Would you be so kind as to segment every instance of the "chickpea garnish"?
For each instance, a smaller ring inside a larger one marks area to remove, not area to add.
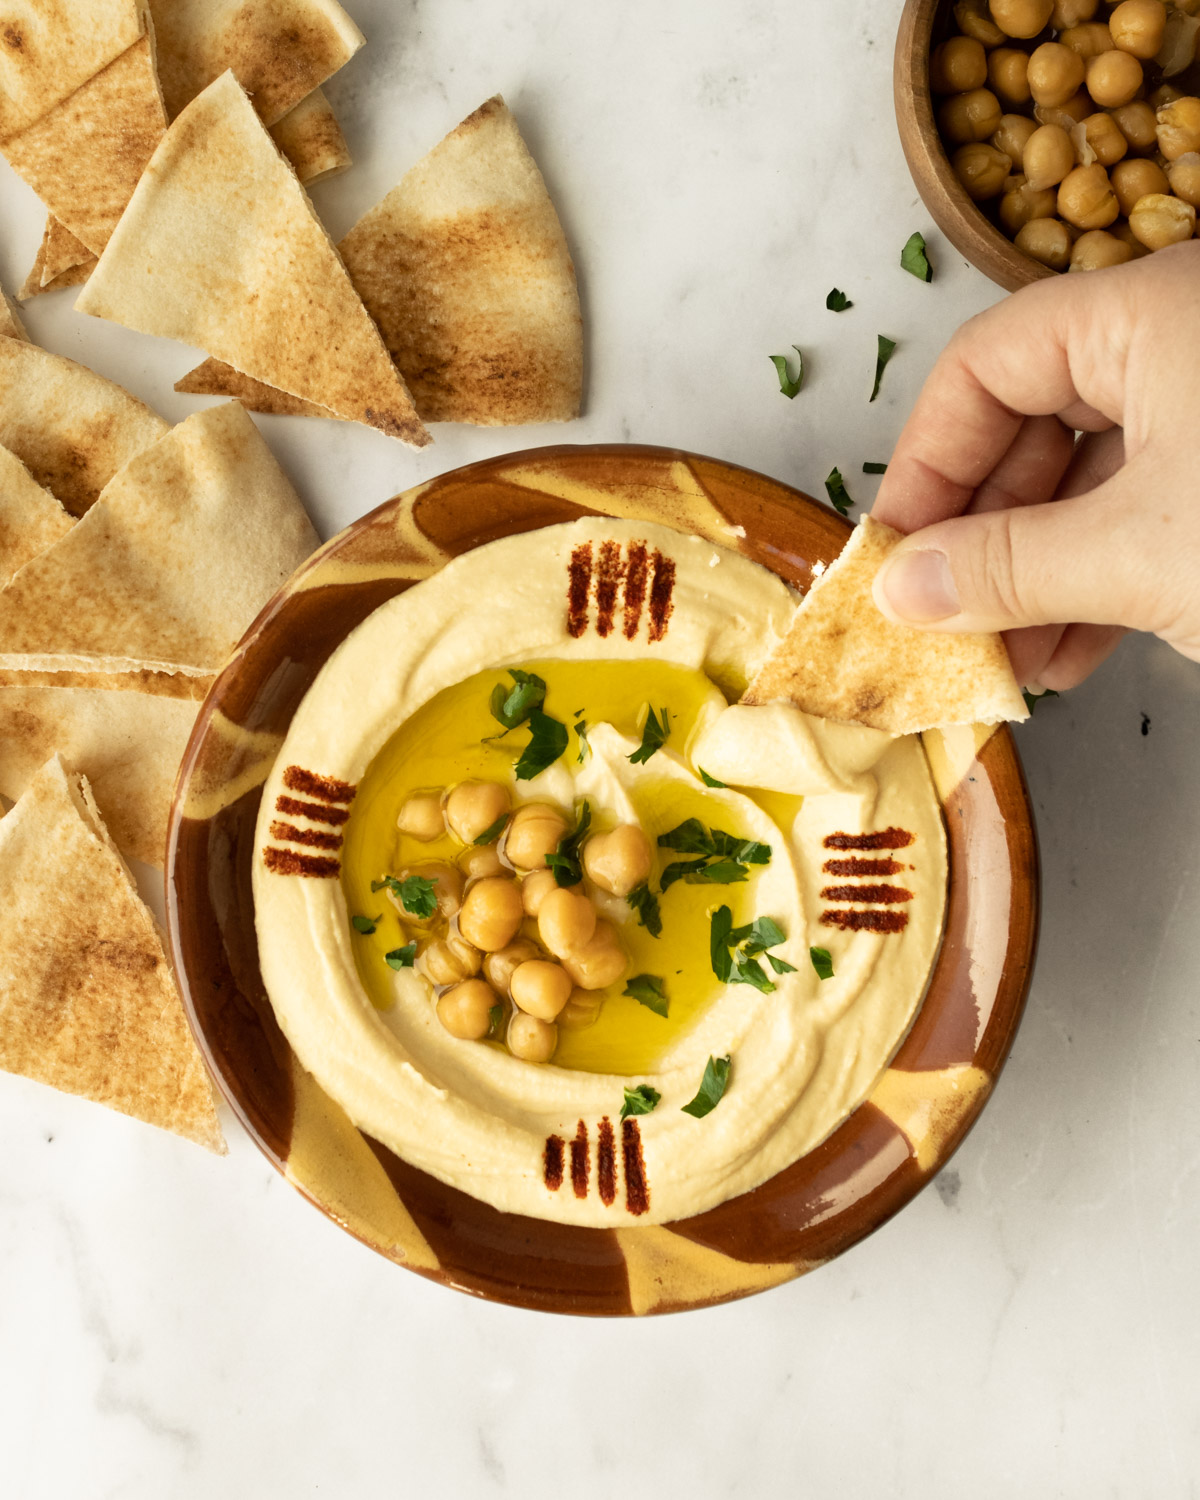
[[[403,880],[414,877],[431,882],[435,909],[428,917],[423,917],[405,907],[400,896],[389,887],[388,898],[400,911],[405,921],[424,928],[439,919],[450,920],[458,911],[461,903],[463,884],[462,873],[455,867],[443,862],[429,862],[406,867],[398,872],[397,879]]]
[[[991,18],[1002,32],[1009,37],[1024,39],[1032,38],[1045,28],[1049,21],[1054,7],[1054,0],[991,0],[990,9]]]
[[[937,93],[958,93],[979,88],[986,82],[988,71],[988,61],[982,44],[976,40],[962,35],[949,38],[933,51],[930,61],[930,87]]]
[[[417,958],[416,966],[434,985],[441,986],[456,984],[473,976],[479,972],[482,959],[481,953],[458,934],[449,933],[446,938],[430,943]]]
[[[1019,49],[999,47],[987,55],[987,82],[994,94],[1006,105],[1013,106],[1027,103],[1031,97],[1028,75],[1029,56]]]
[[[546,856],[556,851],[559,843],[569,830],[567,820],[557,809],[546,803],[530,803],[517,809],[509,823],[504,852],[513,865],[522,870],[532,870],[544,867]]]
[[[1059,186],[1057,204],[1059,216],[1070,224],[1082,230],[1104,229],[1119,216],[1119,205],[1104,167],[1097,163],[1075,168]]]
[[[612,923],[602,920],[597,922],[592,940],[584,947],[563,956],[563,966],[577,987],[587,990],[601,989],[613,983],[626,972],[627,961]]]
[[[571,1030],[582,1030],[594,1024],[599,1016],[602,1004],[601,997],[595,992],[573,988],[565,1006],[557,1018],[557,1026]]]
[[[1098,8],[1099,0],[1055,0],[1049,23],[1054,30],[1061,31],[1091,20]]]
[[[486,1036],[491,1026],[490,1012],[496,1001],[496,996],[488,984],[478,979],[469,979],[444,992],[437,1001],[436,1010],[440,1022],[451,1035],[462,1040],[479,1040]]]
[[[1011,158],[986,143],[978,142],[962,146],[951,157],[952,168],[969,195],[974,201],[982,201],[998,195],[1002,190],[1011,168]]]
[[[507,873],[500,857],[496,843],[491,843],[474,847],[468,847],[459,858],[460,867],[469,879],[475,879]]]
[[[1110,167],[1124,158],[1128,150],[1128,142],[1110,114],[1099,112],[1090,116],[1073,129],[1071,133],[1082,164],[1089,164],[1085,153],[1091,152],[1091,160],[1097,161],[1104,167]]]
[[[1005,230],[1014,237],[1024,225],[1036,219],[1055,217],[1057,196],[1054,188],[1034,190],[1026,183],[1007,191],[1001,199],[998,209],[998,215]]]
[[[483,972],[488,981],[498,994],[509,996],[511,975],[520,964],[543,957],[542,953],[531,940],[519,939],[495,952],[486,954],[483,960]]]
[[[942,104],[938,114],[939,124],[944,138],[953,144],[961,144],[984,141],[998,128],[1001,116],[1000,104],[995,95],[987,88],[979,88],[968,92],[953,95]]]
[[[1113,110],[1111,117],[1125,137],[1131,151],[1136,154],[1146,153],[1154,150],[1157,145],[1157,123],[1153,108],[1144,100],[1135,100]]]
[[[1011,159],[1014,168],[1023,172],[1023,158],[1025,145],[1038,128],[1028,117],[1016,114],[1005,114],[1001,120],[1000,126],[991,138],[990,144]]]
[[[960,0],[954,7],[955,20],[961,33],[980,41],[985,48],[995,48],[1007,40],[1006,36],[990,17],[987,0]]]
[[[613,895],[624,897],[649,876],[652,864],[652,853],[648,839],[642,829],[635,824],[622,824],[610,832],[593,835],[584,846],[583,855],[584,870],[593,883]]]
[[[595,906],[585,893],[577,887],[564,887],[551,892],[542,900],[538,915],[538,930],[541,940],[550,953],[560,958],[583,949],[593,940],[597,926],[597,914]]]
[[[514,1004],[524,1012],[546,1022],[554,1021],[565,1006],[572,991],[572,983],[566,972],[560,965],[542,960],[532,960],[518,966],[513,972],[510,982],[510,991]]]
[[[510,811],[511,801],[507,788],[495,782],[467,781],[455,787],[447,797],[444,810],[446,823],[451,832],[463,843],[470,844],[490,829]]]
[[[1154,58],[1162,46],[1167,20],[1167,12],[1162,0],[1122,0],[1110,14],[1108,22],[1115,47],[1144,61]]]
[[[1132,258],[1132,250],[1126,243],[1104,230],[1091,230],[1081,235],[1072,248],[1069,267],[1070,272],[1099,269],[1123,263]]]
[[[440,793],[432,792],[412,794],[403,804],[397,819],[397,826],[400,831],[422,842],[429,842],[444,835],[445,826]]]
[[[1143,70],[1140,61],[1129,53],[1114,49],[1088,60],[1086,67],[1086,89],[1097,105],[1106,108],[1114,108],[1128,103],[1133,100],[1143,84]]]
[[[1034,131],[1025,143],[1022,166],[1030,189],[1039,190],[1055,186],[1063,180],[1075,165],[1075,150],[1070,136],[1060,126],[1045,124]]]
[[[1111,173],[1111,183],[1118,200],[1121,213],[1127,217],[1141,198],[1151,194],[1166,194],[1171,189],[1167,176],[1154,161],[1146,159],[1127,159],[1116,164]]]
[[[508,878],[486,877],[473,884],[467,892],[458,915],[459,931],[470,944],[487,953],[496,952],[511,943],[520,927],[524,915],[520,891],[516,882]]]
[[[1076,25],[1063,31],[1058,38],[1061,43],[1077,53],[1086,61],[1105,52],[1113,50],[1115,46],[1108,25],[1099,21]]]
[[[1075,51],[1057,42],[1046,42],[1035,49],[1029,59],[1027,78],[1033,99],[1040,104],[1061,106],[1074,96],[1084,83],[1085,71],[1084,61]]]
[[[521,886],[523,905],[526,914],[536,918],[546,897],[559,888],[554,872],[548,869],[534,871],[526,876]]]
[[[1200,97],[1184,96],[1157,110],[1157,134],[1159,149],[1170,162],[1184,155],[1200,151]]]
[[[557,1029],[555,1025],[516,1009],[510,1021],[507,1032],[507,1044],[511,1054],[521,1060],[538,1063],[549,1062],[557,1046]]]
[[[1167,175],[1171,191],[1179,198],[1195,207],[1200,207],[1200,153],[1192,152],[1177,158],[1169,167]]]
[[[1196,208],[1176,197],[1159,194],[1149,194],[1136,204],[1129,216],[1130,228],[1138,240],[1153,251],[1190,239],[1194,235],[1196,224]]]
[[[1015,237],[1015,243],[1022,252],[1053,270],[1062,271],[1067,269],[1072,247],[1072,240],[1065,224],[1054,218],[1044,218],[1031,221],[1021,228]]]

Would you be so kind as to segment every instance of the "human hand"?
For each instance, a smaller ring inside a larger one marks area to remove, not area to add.
[[[908,534],[875,581],[875,603],[892,620],[944,631],[1003,631],[1019,682],[1060,690],[1080,682],[1110,653],[1127,628],[1153,632],[1193,660],[1200,660],[1200,243],[1194,240],[1120,267],[1036,282],[962,326],[939,358],[896,445],[872,513],[876,519]]]

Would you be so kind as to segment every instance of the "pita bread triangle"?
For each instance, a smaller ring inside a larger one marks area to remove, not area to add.
[[[366,39],[336,0],[149,0],[154,26],[159,73],[169,114],[172,121],[190,102],[227,69],[232,71],[252,100],[258,115],[270,127],[348,61]]]
[[[323,90],[317,88],[271,127],[269,132],[279,148],[288,159],[302,184],[323,180],[347,170],[353,163],[343,133]]]
[[[82,515],[114,474],[133,456],[169,432],[168,424],[123,388],[80,365],[25,341],[0,337],[0,442],[20,459],[38,484],[55,495],[72,515]]]
[[[47,549],[70,530],[73,520],[54,497],[35,482],[19,459],[5,448],[0,447],[0,588],[26,562]]]
[[[197,413],[133,459],[114,477],[85,517],[51,548],[29,561],[0,592],[0,668],[127,672],[143,668],[201,676],[216,671],[268,598],[320,543],[302,506],[248,415],[236,402]]]
[[[817,717],[866,725],[898,735],[959,724],[1022,720],[1029,717],[1000,635],[944,634],[893,624],[880,613],[872,598],[873,579],[903,535],[867,517],[856,527],[840,556],[806,593],[787,634],[747,688],[742,701],[753,705],[784,700]]]
[[[212,83],[173,123],[150,162],[108,246],[75,304],[78,310],[198,346],[246,374],[419,447],[430,441],[402,380],[296,176],[267,133],[231,72]]]
[[[0,48],[0,142],[38,120],[134,44],[147,28],[142,0],[64,0],[5,0],[2,16],[4,43]]]
[[[0,1068],[95,1101],[186,1137],[221,1155],[225,1149],[208,1076],[190,1032],[153,919],[135,891],[130,875],[107,835],[85,779],[69,774],[55,755],[35,777],[15,807],[0,822],[0,896],[7,919],[0,929]]]
[[[166,116],[158,89],[150,37],[143,37],[33,124],[1,143],[4,155],[52,213],[89,251],[98,254],[104,247],[166,127]]]
[[[48,215],[44,240],[44,256],[40,276],[41,287],[47,287],[66,272],[80,265],[93,263],[97,257],[53,215]]]
[[[422,420],[498,425],[569,420],[579,415],[582,387],[582,327],[575,274],[563,231],[543,180],[502,97],[495,96],[473,113],[405,176],[401,183],[355,225],[339,246],[351,278],[406,381]],[[246,383],[210,359],[177,383],[176,390],[236,396],[253,410],[295,413],[298,408]]]
[[[11,298],[0,287],[0,335],[22,341],[28,342],[28,335]]]

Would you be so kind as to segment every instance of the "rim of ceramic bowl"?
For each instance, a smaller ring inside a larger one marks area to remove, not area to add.
[[[797,490],[738,466],[669,449],[597,444],[531,449],[461,468],[384,503],[323,546],[261,611],[201,707],[177,780],[168,835],[165,895],[170,949],[196,1039],[224,1096],[266,1158],[328,1217],[387,1257],[450,1287],[526,1308],[601,1315],[656,1313],[712,1305],[780,1284],[836,1257],[903,1208],[952,1155],[988,1099],[1011,1045],[1030,982],[1038,925],[1038,860],[1030,803],[1010,730],[972,728],[924,737],[949,836],[950,876],[943,940],[922,1006],[892,1060],[863,1103],[814,1150],[758,1187],[703,1214],[662,1226],[616,1230],[584,1228],[502,1213],[419,1171],[361,1133],[298,1065],[275,1020],[258,969],[250,874],[261,789],[295,707],[333,648],[374,609],[458,554],[495,539],[588,515],[619,514],[716,539],[759,562],[801,591],[840,551],[851,528],[842,518]]]

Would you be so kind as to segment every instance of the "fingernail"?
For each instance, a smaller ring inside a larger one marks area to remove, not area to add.
[[[960,613],[961,605],[946,555],[940,551],[919,549],[898,553],[885,568],[881,581],[882,593],[897,616],[914,623],[927,623],[940,621]]]

